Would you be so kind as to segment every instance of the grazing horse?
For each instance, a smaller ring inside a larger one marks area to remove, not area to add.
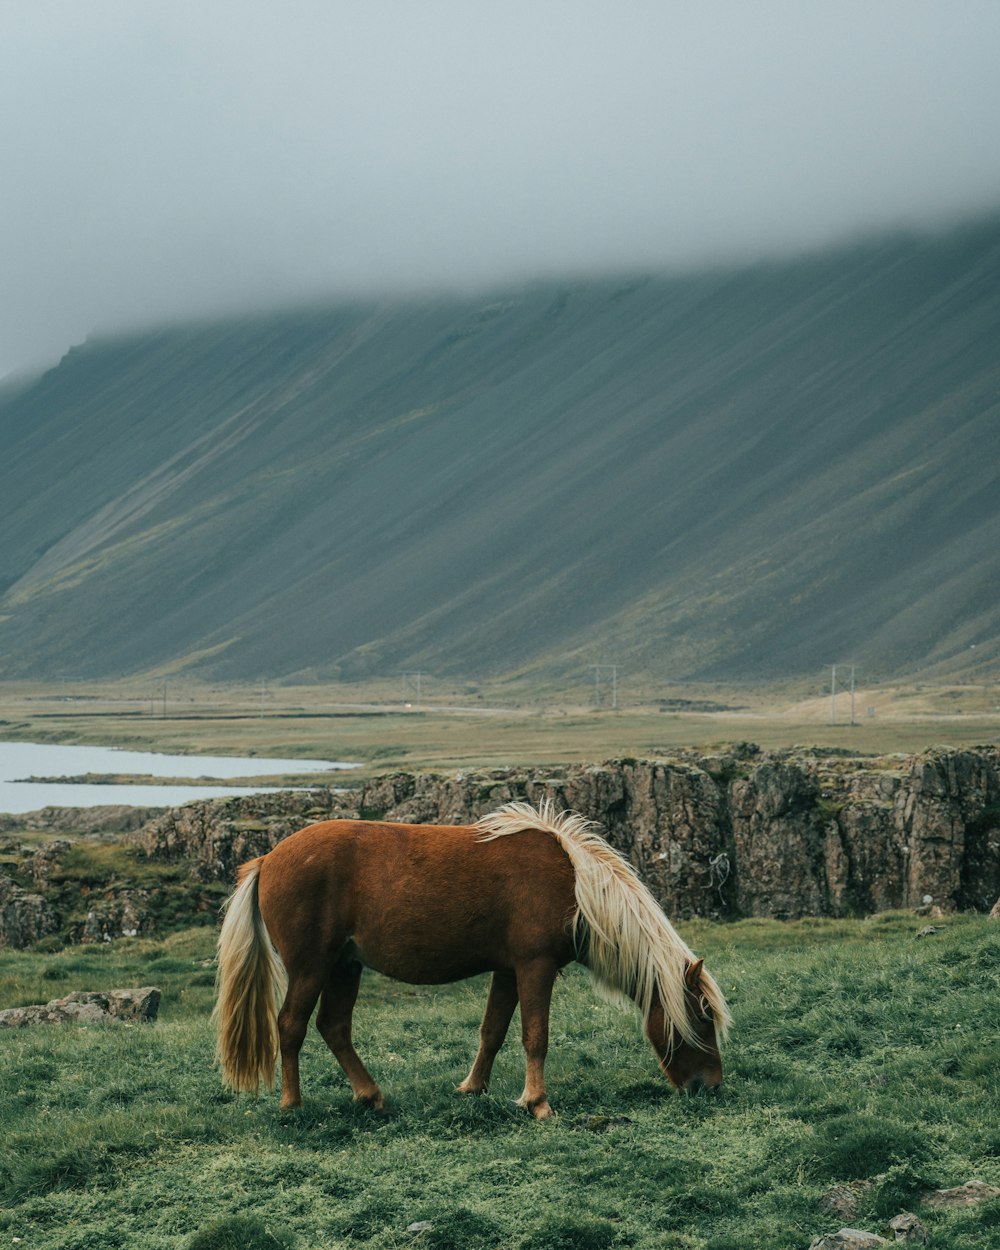
[[[493,975],[474,1064],[459,1091],[482,1093],[518,1003],[527,1073],[520,1102],[539,1120],[553,1115],[544,1084],[550,998],[557,972],[574,959],[586,966],[604,996],[636,1004],[662,1069],[674,1086],[685,1091],[718,1087],[723,1077],[718,1046],[728,1027],[730,1013],[715,981],[675,931],[631,866],[582,818],[545,803],[539,809],[513,802],[470,826],[410,825],[333,820],[304,828],[242,867],[220,933],[216,1022],[222,1079],[234,1089],[257,1091],[261,1082],[271,1085],[280,1048],[283,1108],[300,1105],[299,1052],[318,1000],[317,1027],[346,1074],[356,1097],[382,1110],[384,1097],[352,1045],[352,1014],[364,966],[413,984],[441,984],[490,971]],[[279,1012],[275,1000],[287,972],[287,990]]]

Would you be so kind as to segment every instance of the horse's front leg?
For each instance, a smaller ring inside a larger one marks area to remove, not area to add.
[[[350,1082],[355,1099],[366,1102],[376,1110],[385,1110],[385,1103],[381,1090],[369,1073],[354,1048],[352,1037],[352,1018],[363,969],[361,963],[347,955],[342,956],[330,973],[323,989],[317,1021],[317,1027]]]
[[[517,968],[516,980],[521,1012],[522,1039],[526,1057],[526,1074],[524,1091],[517,1103],[527,1108],[536,1119],[551,1118],[554,1113],[547,1100],[544,1078],[544,1063],[547,1052],[550,1001],[558,966],[552,959],[540,959]]]
[[[459,1092],[481,1094],[487,1087],[496,1056],[506,1036],[512,1016],[518,1001],[518,988],[514,973],[497,971],[493,975],[480,1032],[480,1044],[474,1063],[467,1078],[458,1086]]]

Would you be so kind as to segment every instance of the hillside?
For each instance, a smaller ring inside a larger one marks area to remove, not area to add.
[[[897,237],[780,263],[694,274],[540,285],[479,297],[352,304],[165,330],[75,347],[47,374],[0,400],[0,677],[89,677],[168,668],[219,678],[348,677],[414,668],[471,679],[523,675],[556,680],[606,661],[652,680],[816,675],[831,661],[857,662],[870,677],[981,674],[997,662],[1000,640],[1000,217],[938,237]]]

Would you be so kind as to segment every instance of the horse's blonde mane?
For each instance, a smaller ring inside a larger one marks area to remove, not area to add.
[[[577,908],[571,924],[578,956],[590,970],[600,993],[612,1002],[635,1004],[644,1020],[648,1017],[655,989],[669,1024],[690,1044],[700,1044],[689,1021],[685,997],[685,972],[695,958],[629,863],[598,834],[596,825],[573,812],[557,812],[551,800],[543,800],[537,809],[525,803],[512,802],[481,818],[476,826],[485,841],[527,830],[539,830],[551,834],[567,853],[574,871]],[[710,974],[702,969],[701,987],[705,1003],[712,1011],[719,1040],[725,1039],[731,1017],[722,992]]]

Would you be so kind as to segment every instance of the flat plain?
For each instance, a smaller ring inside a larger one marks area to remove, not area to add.
[[[155,677],[114,683],[0,683],[0,738],[69,743],[90,743],[171,752],[322,758],[360,763],[355,779],[400,768],[449,772],[461,769],[591,763],[622,756],[653,757],[684,747],[708,747],[749,740],[767,748],[815,745],[864,754],[914,753],[933,745],[969,746],[995,743],[1000,737],[1000,687],[985,683],[857,687],[851,724],[851,694],[841,685],[835,704],[819,676],[812,686],[801,683],[784,688],[686,685],[640,688],[583,685],[563,691],[505,685],[491,689],[434,682],[425,676],[418,690],[412,677],[335,685],[209,685]],[[344,784],[343,773],[311,778]]]

